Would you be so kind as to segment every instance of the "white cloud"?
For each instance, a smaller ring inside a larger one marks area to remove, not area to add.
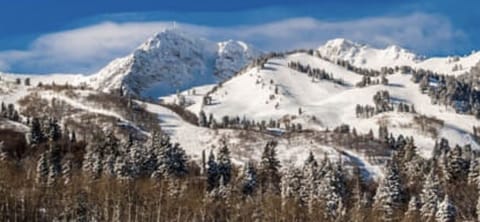
[[[185,31],[205,38],[217,41],[229,39],[239,39],[253,44],[258,48],[266,50],[282,50],[296,48],[309,48],[316,47],[327,40],[333,38],[341,37],[364,43],[382,47],[389,44],[396,44],[421,53],[431,52],[436,53],[442,53],[449,52],[455,46],[466,40],[466,36],[459,30],[454,29],[449,21],[441,16],[419,13],[409,15],[392,17],[372,17],[346,21],[323,21],[311,18],[296,18],[258,25],[229,27],[212,27],[184,24],[179,24],[180,28]],[[118,23],[106,22],[90,26],[44,35],[32,42],[28,50],[20,51],[6,51],[0,52],[0,69],[8,71],[33,72],[82,72],[91,73],[100,68],[114,58],[126,55],[150,36],[159,31],[172,26],[172,22],[150,22]]]

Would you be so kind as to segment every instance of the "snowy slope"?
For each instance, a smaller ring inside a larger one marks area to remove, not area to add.
[[[355,111],[356,105],[373,105],[373,95],[380,90],[388,90],[393,100],[415,105],[418,114],[433,116],[444,121],[444,126],[438,130],[440,137],[446,137],[454,144],[464,144],[472,142],[470,137],[473,125],[480,125],[480,122],[470,115],[461,115],[442,106],[432,105],[428,96],[420,93],[417,85],[410,81],[411,76],[398,73],[388,76],[390,84],[386,86],[382,85],[375,85],[362,88],[352,86],[360,80],[361,76],[329,62],[303,53],[298,53],[286,57],[285,59],[279,58],[270,59],[264,69],[254,68],[244,74],[237,76],[226,82],[216,91],[211,95],[213,100],[212,105],[204,106],[203,110],[208,114],[213,113],[218,119],[225,115],[245,117],[249,119],[262,120],[276,119],[291,117],[292,121],[300,123],[309,128],[316,129],[332,128],[344,123],[350,124],[360,132],[366,133],[372,128],[375,133],[380,122],[387,123],[390,131],[396,134],[401,133],[408,136],[414,136],[417,144],[422,148],[422,154],[428,158],[435,141],[431,136],[420,132],[413,122],[413,118],[416,114],[389,112],[380,114],[368,119],[356,118]],[[324,80],[313,82],[306,74],[295,71],[287,67],[289,61],[300,61],[313,67],[320,68],[332,73],[335,78],[341,78],[351,86],[340,85]],[[203,108],[195,104],[188,108],[193,112],[198,113]],[[275,86],[278,87],[279,95],[275,94]],[[318,121],[311,121],[311,116],[315,116]],[[298,115],[298,108],[302,108],[302,114]],[[479,148],[477,143],[473,143],[474,148]]]
[[[78,86],[82,84],[87,84],[88,78],[87,76],[79,74],[61,74],[39,75],[29,74],[31,75],[21,74],[0,73],[0,101],[7,103],[12,103],[14,104],[20,99],[29,93],[29,90],[35,87],[40,84],[57,84],[62,85],[67,84],[73,86]],[[24,82],[26,79],[30,79],[30,86],[25,86]],[[20,79],[21,84],[16,83],[17,79]]]
[[[200,161],[203,149],[207,152],[218,147],[221,138],[228,138],[229,148],[232,154],[233,161],[237,164],[243,164],[248,161],[260,161],[261,154],[266,143],[274,138],[270,136],[260,133],[250,132],[253,136],[254,140],[246,140],[239,134],[246,133],[241,131],[225,129],[212,129],[195,126],[184,121],[176,114],[170,110],[159,105],[148,103],[143,103],[150,112],[157,113],[161,122],[162,129],[171,137],[172,141],[180,143],[187,153],[194,159]],[[356,165],[365,173],[367,177],[375,178],[382,177],[381,166],[369,163],[363,156],[352,151],[346,150],[339,147],[335,148],[321,144],[315,143],[307,138],[301,136],[293,138],[275,138],[278,143],[276,150],[282,165],[287,168],[292,165],[301,167],[311,150],[318,159],[328,156],[332,160],[342,159],[342,161]]]
[[[108,92],[121,88],[137,95],[156,96],[174,92],[178,89],[182,90],[194,86],[215,82],[219,79],[229,77],[253,59],[260,55],[260,52],[242,42],[236,41],[230,41],[218,43],[214,43],[207,40],[193,37],[181,32],[177,30],[166,30],[157,34],[144,43],[131,54],[123,58],[116,59],[91,77],[91,84],[97,89]]]

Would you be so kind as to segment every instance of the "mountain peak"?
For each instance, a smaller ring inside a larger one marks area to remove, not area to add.
[[[342,38],[336,38],[326,42],[323,47],[328,48],[334,48],[338,49],[347,50],[351,48],[358,48],[362,46],[362,45],[359,44],[349,40]]]
[[[187,44],[191,44],[193,43],[203,41],[199,38],[195,38],[188,35],[182,31],[178,29],[174,29],[168,28],[169,29],[164,29],[164,30],[155,34],[142,44],[138,47],[138,50],[142,50],[147,51],[153,49],[162,47],[162,44],[168,44],[179,45],[187,43]]]
[[[255,50],[243,42],[230,40],[225,42],[216,43],[187,34],[177,29],[165,29],[150,38],[142,44],[131,54],[123,58],[115,60],[97,73],[91,79],[96,87],[103,91],[109,91],[116,90],[120,88],[128,92],[139,95],[157,96],[175,92],[175,91],[202,84],[209,84],[214,83],[218,79],[229,77],[260,54]]]

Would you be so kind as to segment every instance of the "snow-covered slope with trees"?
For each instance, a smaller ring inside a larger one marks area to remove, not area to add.
[[[452,143],[462,145],[470,143],[478,150],[478,144],[472,139],[473,127],[480,123],[474,116],[456,113],[452,108],[432,104],[428,95],[420,93],[419,85],[411,81],[412,75],[397,72],[385,77],[389,84],[376,84],[358,88],[356,84],[362,80],[362,75],[353,72],[320,58],[304,53],[296,53],[282,58],[273,58],[268,60],[263,67],[255,67],[223,83],[216,90],[212,90],[209,96],[211,103],[198,105],[202,102],[198,95],[189,95],[185,93],[186,99],[195,102],[188,108],[195,113],[199,113],[202,109],[207,115],[212,114],[219,122],[225,117],[264,121],[277,120],[283,123],[300,123],[304,128],[313,129],[331,129],[342,124],[348,124],[355,128],[358,132],[367,133],[372,129],[376,134],[379,126],[387,126],[389,131],[395,135],[401,134],[414,137],[424,156],[429,157],[437,139],[442,137],[449,138]],[[357,105],[366,105],[375,106],[373,98],[378,91],[388,91],[391,105],[395,107],[401,104],[415,107],[416,113],[392,111],[383,112],[368,118],[358,118],[356,111]],[[298,61],[313,68],[321,69],[333,75],[333,79],[342,80],[337,82],[325,79],[317,79],[310,77],[305,73],[299,72],[289,67],[289,63]],[[444,123],[440,126],[436,127],[434,132],[429,132],[420,126],[416,118],[423,115],[436,118]],[[166,101],[172,101],[174,97],[167,97]]]
[[[141,132],[145,131],[135,123],[135,116],[129,118],[121,111],[112,112],[103,107],[97,107],[99,103],[88,101],[90,94],[99,97],[120,90],[142,96],[168,95],[161,99],[166,104],[179,104],[198,116],[202,110],[208,117],[211,113],[219,126],[226,118],[262,122],[275,121],[278,125],[268,127],[268,132],[277,136],[286,133],[286,124],[302,129],[321,131],[334,128],[347,123],[360,134],[367,134],[372,130],[375,137],[379,137],[379,126],[385,127],[394,135],[412,136],[424,157],[430,157],[436,142],[443,137],[448,138],[452,144],[471,144],[474,149],[479,149],[471,130],[480,124],[472,115],[456,113],[451,107],[432,104],[430,97],[420,91],[418,83],[412,82],[412,75],[395,69],[387,76],[371,76],[372,83],[358,85],[365,80],[365,75],[338,63],[338,60],[346,61],[353,66],[378,71],[384,67],[407,66],[417,69],[421,68],[447,74],[461,74],[479,61],[479,53],[464,57],[435,58],[425,59],[397,46],[377,49],[342,39],[331,40],[317,50],[265,56],[260,59],[261,53],[245,43],[233,40],[217,43],[193,37],[175,30],[166,30],[149,39],[130,55],[114,60],[102,70],[92,76],[74,75],[26,75],[2,74],[0,84],[2,99],[5,103],[13,103],[23,109],[18,101],[31,94],[36,94],[42,99],[60,102],[72,109],[81,110],[82,114],[74,113],[73,117],[89,114],[102,116],[117,121],[113,125],[127,125]],[[257,131],[254,137],[261,138],[256,142],[238,139],[245,136],[240,129],[214,129],[189,123],[167,108],[147,103],[145,109],[159,116],[162,128],[176,142],[182,144],[190,155],[199,158],[202,150],[211,148],[223,137],[229,137],[236,148],[235,161],[241,162],[249,158],[258,158],[261,154],[254,147],[259,147],[273,137]],[[342,145],[334,145],[329,142],[311,142],[307,148],[304,143],[313,138],[298,137],[296,142],[276,138],[279,142],[278,150],[281,160],[299,165],[311,150],[319,156],[326,153],[333,159],[340,153],[371,170],[374,175],[381,175],[376,165],[365,160],[365,153],[353,151]],[[357,106],[376,106],[373,98],[379,91],[388,91],[390,105],[397,108],[400,104],[415,108],[416,112],[400,112],[396,109],[378,113],[367,118],[359,117]],[[38,85],[67,85],[74,86],[81,96],[73,97],[40,87]],[[429,116],[439,121],[426,128],[420,122]],[[170,94],[178,90],[186,90],[177,94]],[[306,66],[313,72],[305,71]],[[250,68],[243,69],[248,63]],[[24,82],[29,79],[28,87]],[[453,70],[455,65],[460,68]]]

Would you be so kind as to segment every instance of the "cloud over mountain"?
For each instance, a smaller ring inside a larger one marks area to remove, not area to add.
[[[370,17],[352,20],[334,21],[324,21],[308,17],[294,18],[261,24],[223,27],[213,27],[189,24],[177,24],[177,28],[194,35],[217,41],[233,39],[241,40],[252,44],[266,51],[276,51],[297,48],[315,48],[329,39],[340,37],[366,43],[380,47],[391,44],[399,45],[419,53],[448,53],[454,46],[467,41],[468,37],[460,30],[453,27],[448,19],[437,15],[421,13],[414,13],[410,15]],[[64,31],[42,35],[33,41],[26,50],[12,50],[0,52],[0,67],[1,71],[46,73],[57,72],[82,73],[93,73],[113,59],[129,53],[151,35],[164,29],[173,26],[173,22],[161,21],[153,22],[126,22],[122,23],[106,22]]]

